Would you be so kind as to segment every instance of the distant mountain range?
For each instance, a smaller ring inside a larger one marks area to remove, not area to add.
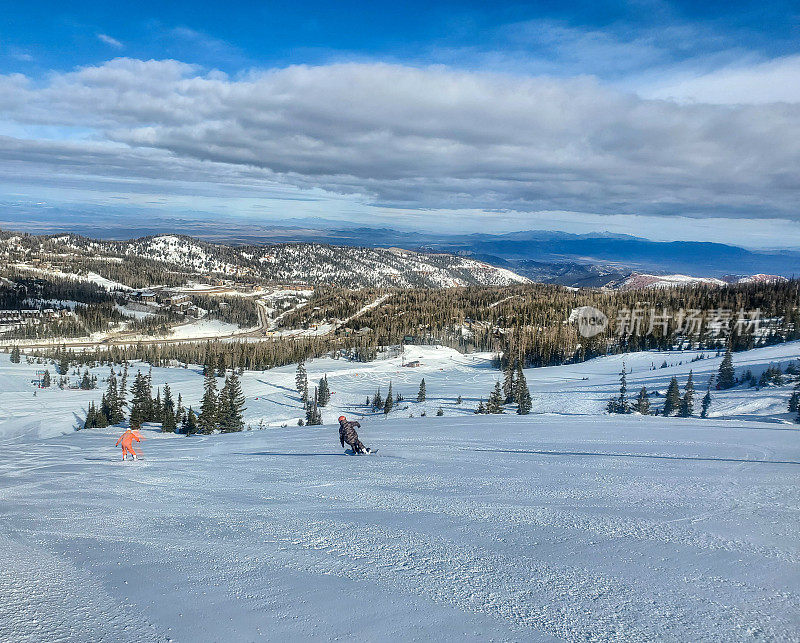
[[[496,257],[505,261],[507,266],[531,277],[543,268],[542,264],[553,265],[556,273],[564,269],[581,272],[579,266],[588,266],[586,278],[636,271],[645,271],[661,273],[682,273],[707,277],[718,277],[735,272],[745,274],[765,273],[786,276],[800,276],[800,251],[755,251],[729,245],[706,242],[656,242],[632,236],[613,234],[595,234],[579,235],[538,231],[531,231],[492,236],[486,235],[472,235],[424,246],[429,248],[478,257],[491,262]]]
[[[789,277],[800,276],[800,251],[790,250],[771,251],[751,250],[731,245],[697,241],[657,242],[631,235],[607,233],[575,234],[545,231],[526,231],[503,234],[447,234],[368,227],[315,218],[290,220],[280,225],[176,218],[154,224],[159,230],[166,228],[207,241],[238,247],[261,247],[287,243],[314,246],[330,245],[376,249],[401,248],[428,256],[444,253],[506,269],[535,281],[581,287],[596,287],[621,283],[633,273],[664,275],[677,274],[720,279],[733,273],[743,276],[761,274]],[[146,232],[148,227],[122,227],[116,223],[104,228],[93,216],[87,215],[56,226],[86,232],[109,239],[118,239],[125,231]],[[54,227],[54,223],[34,222],[26,227]]]
[[[419,253],[409,250],[338,246],[315,243],[292,243],[269,245],[226,245],[206,242],[180,235],[159,235],[124,241],[98,240],[71,234],[39,236],[0,232],[0,263],[56,274],[70,274],[79,270],[90,271],[115,282],[130,286],[137,284],[144,269],[156,279],[179,273],[186,279],[226,278],[245,283],[264,283],[330,285],[353,288],[368,287],[446,287],[472,285],[492,285],[501,286],[529,282],[529,280],[510,271],[472,258],[439,253]]]

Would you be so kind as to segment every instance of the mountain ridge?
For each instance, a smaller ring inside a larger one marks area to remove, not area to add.
[[[0,255],[9,263],[16,261],[41,261],[46,257],[57,263],[81,261],[93,265],[104,258],[124,262],[128,259],[146,260],[170,268],[200,276],[229,278],[241,281],[264,281],[278,283],[301,283],[315,286],[327,284],[353,288],[366,287],[444,287],[474,285],[507,285],[530,282],[527,278],[505,268],[496,267],[480,260],[443,253],[421,253],[378,248],[338,246],[316,243],[291,243],[233,246],[203,241],[186,235],[173,234],[151,235],[125,241],[104,241],[70,233],[51,235],[23,235],[0,231]],[[123,271],[108,263],[105,272],[116,275]],[[92,269],[106,277],[102,266]]]

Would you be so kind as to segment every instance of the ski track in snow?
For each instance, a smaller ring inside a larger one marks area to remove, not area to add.
[[[325,419],[355,412],[365,396],[390,382],[410,398],[424,375],[430,398],[427,403],[403,402],[394,419],[367,415],[359,432],[365,444],[381,449],[378,455],[354,458],[341,454],[335,426],[272,428],[232,435],[182,437],[145,429],[144,461],[123,463],[114,445],[120,429],[72,432],[87,401],[99,399],[100,391],[41,391],[31,398],[30,376],[42,365],[11,365],[0,355],[0,641],[446,640],[627,641],[795,641],[800,639],[800,433],[782,411],[790,386],[714,393],[716,418],[705,420],[596,414],[615,387],[622,360],[634,370],[628,382],[663,390],[670,376],[694,369],[699,393],[704,375],[717,369],[719,358],[689,363],[692,354],[644,353],[604,358],[580,365],[525,371],[541,415],[474,416],[470,410],[498,378],[486,355],[462,356],[446,349],[409,347],[406,358],[424,361],[419,369],[404,369],[396,359],[360,364],[339,360],[308,361],[310,381],[327,372],[334,394]],[[292,367],[244,375],[248,422],[287,422],[300,414]],[[169,384],[196,408],[203,376],[195,369],[154,369],[154,384]],[[798,356],[797,343],[734,355],[737,368],[759,369]],[[665,360],[676,365],[650,372],[648,365]],[[440,404],[448,416],[431,417]]]

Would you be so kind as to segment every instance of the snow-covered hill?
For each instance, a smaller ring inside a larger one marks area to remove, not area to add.
[[[404,355],[365,363],[327,357],[306,362],[310,385],[326,374],[332,391],[331,403],[323,409],[323,421],[333,423],[340,414],[382,422],[434,415],[440,407],[446,417],[470,417],[481,399],[485,400],[502,373],[491,367],[492,353],[464,355],[450,348],[434,346],[407,346]],[[650,392],[653,407],[661,406],[666,388],[674,375],[682,386],[691,369],[694,377],[697,409],[709,377],[717,373],[721,359],[712,351],[649,351],[602,357],[583,363],[525,370],[535,414],[602,416],[608,399],[618,393],[621,364],[626,366],[629,394],[633,397],[643,385]],[[48,437],[72,431],[82,420],[89,402],[98,400],[102,391],[63,390],[56,388],[35,391],[31,381],[46,364],[10,364],[8,354],[0,354],[0,423],[0,438],[25,434]],[[287,366],[265,371],[245,371],[241,379],[248,402],[245,420],[251,427],[293,425],[305,414],[295,388],[295,366]],[[709,415],[717,420],[742,419],[783,423],[794,422],[786,407],[794,383],[788,382],[782,386],[767,386],[759,390],[742,385],[726,391],[712,390],[713,401]],[[734,364],[739,378],[748,370],[757,378],[772,364],[784,367],[800,358],[800,342],[791,342],[734,354]],[[184,403],[198,408],[203,381],[200,368],[152,368],[154,387],[169,383],[175,395],[181,393]],[[395,394],[400,393],[406,398],[387,417],[364,408],[364,400],[379,388],[385,394],[391,382]],[[428,393],[426,402],[415,402],[419,383],[425,377]],[[109,372],[107,366],[93,369],[102,385]],[[402,363],[419,362],[416,368],[403,367]]]
[[[634,272],[622,280],[612,286],[621,290],[631,290],[647,288],[669,288],[679,286],[707,285],[712,286],[725,286],[726,282],[720,279],[705,277],[696,277],[678,274],[666,275],[659,275]]]
[[[730,279],[725,278],[725,281],[732,283],[736,283],[740,284],[745,283],[775,283],[788,282],[787,278],[779,275],[763,274],[754,274],[756,275],[742,276],[737,276]]]
[[[100,391],[35,389],[30,382],[42,364],[12,364],[0,353],[0,641],[413,640],[652,641],[796,640],[800,635],[800,550],[796,533],[800,512],[800,433],[784,409],[792,385],[714,392],[710,419],[603,415],[604,401],[617,392],[619,368],[626,364],[629,390],[663,391],[673,374],[683,383],[691,368],[699,394],[721,360],[711,354],[646,352],[606,357],[581,364],[524,371],[534,399],[533,415],[476,416],[471,411],[499,377],[487,354],[461,355],[447,348],[410,346],[404,356],[367,363],[320,358],[306,363],[311,382],[326,373],[333,393],[321,427],[297,427],[302,405],[294,389],[294,366],[243,374],[247,424],[266,428],[237,434],[187,437],[145,429],[142,461],[123,463],[114,444],[120,428],[72,431]],[[771,364],[786,365],[800,356],[799,342],[734,354],[738,376],[749,368],[756,376]],[[168,384],[196,409],[204,381],[199,368],[153,368],[153,385]],[[365,457],[342,456],[334,419],[341,413],[361,421],[360,437],[379,454]],[[389,385],[406,397],[388,417],[363,408],[364,397]],[[427,401],[413,401],[422,376],[427,382]],[[417,368],[403,367],[403,360],[421,362]],[[103,380],[109,367],[92,369]]]
[[[636,417],[605,418],[541,416],[492,418],[468,416],[363,423],[362,438],[381,450],[373,457],[342,456],[334,427],[286,427],[225,436],[184,437],[144,431],[144,461],[123,463],[113,446],[119,431],[94,430],[39,442],[4,442],[0,470],[0,549],[0,639],[10,641],[278,641],[295,640],[758,641],[796,640],[800,635],[800,550],[797,537],[800,467],[799,433],[756,422],[687,421]]]
[[[73,235],[43,237],[11,235],[0,235],[0,255],[21,261],[46,260],[68,261],[70,257],[94,260],[105,258],[120,260],[135,258],[152,260],[164,265],[166,269],[202,275],[284,283],[333,284],[345,287],[444,287],[471,285],[506,285],[529,282],[528,278],[474,259],[439,253],[419,253],[394,249],[343,247],[309,243],[284,244],[261,246],[228,246],[205,242],[179,235],[161,235],[128,241],[97,241]]]
[[[633,272],[625,277],[608,283],[607,287],[622,290],[630,290],[654,288],[670,288],[684,286],[704,285],[711,286],[725,286],[731,284],[741,284],[756,283],[760,284],[781,283],[788,282],[787,278],[777,275],[760,274],[741,276],[743,275],[728,275],[720,279],[712,277],[702,277],[679,274],[652,274],[637,272]]]

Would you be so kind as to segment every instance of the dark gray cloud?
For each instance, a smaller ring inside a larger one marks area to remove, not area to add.
[[[8,175],[28,166],[44,173],[169,179],[256,186],[260,180],[363,196],[372,202],[402,207],[546,210],[703,216],[776,217],[800,219],[797,201],[800,178],[800,104],[787,102],[752,105],[689,104],[643,98],[604,86],[593,78],[555,79],[379,64],[339,64],[258,71],[232,78],[175,61],[118,60],[51,77],[42,85],[18,75],[0,78],[0,108],[3,122],[35,134],[0,138],[0,172]],[[51,135],[34,135],[48,127]]]

